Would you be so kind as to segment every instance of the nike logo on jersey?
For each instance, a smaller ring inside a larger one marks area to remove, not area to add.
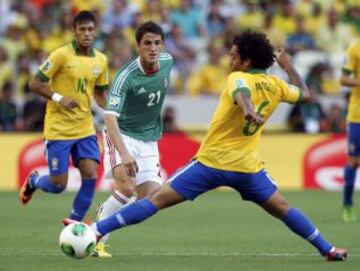
[[[148,92],[147,91],[144,87],[143,87],[142,87],[133,94],[138,95]]]
[[[67,65],[66,68],[71,69],[71,68],[75,68],[75,66]]]

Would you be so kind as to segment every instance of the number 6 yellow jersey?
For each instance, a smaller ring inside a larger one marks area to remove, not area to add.
[[[50,84],[51,91],[56,92],[68,98],[76,100],[80,107],[69,110],[52,101],[48,101],[46,110],[44,136],[47,140],[61,140],[82,138],[94,134],[95,132],[91,110],[91,105],[94,89],[107,89],[108,85],[108,76],[107,59],[105,55],[92,48],[89,56],[80,55],[79,50],[75,42],[73,42],[52,52],[46,61],[40,67],[37,75],[41,80]]]
[[[249,72],[234,72],[229,75],[227,80],[227,84],[220,97],[219,103],[215,112],[208,132],[196,156],[197,160],[206,165],[217,169],[249,173],[255,173],[264,167],[259,158],[258,149],[258,142],[263,129],[263,125],[260,126],[251,124],[245,119],[240,107],[235,104],[234,95],[240,91],[245,91],[250,93],[251,101],[256,111],[266,120],[267,120],[277,107],[280,102],[295,103],[301,99],[301,92],[297,87],[288,84],[275,76],[268,75],[262,70],[256,70],[254,69]]]

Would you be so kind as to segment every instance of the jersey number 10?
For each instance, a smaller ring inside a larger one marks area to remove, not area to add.
[[[79,78],[77,84],[77,92],[80,92],[85,93],[86,91],[88,80],[85,78]]]

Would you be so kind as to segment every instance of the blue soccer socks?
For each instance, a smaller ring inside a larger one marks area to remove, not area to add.
[[[296,208],[290,208],[288,212],[283,220],[286,225],[295,233],[305,239],[312,244],[319,250],[322,255],[326,255],[334,246],[324,239],[318,230],[306,216]]]
[[[347,165],[344,170],[344,178],[345,182],[344,187],[344,192],[343,205],[346,206],[352,206],[353,204],[353,197],[354,185],[356,177],[356,172],[357,168],[356,167],[352,167],[348,165]]]
[[[152,202],[147,199],[143,199],[136,202],[124,208],[115,214],[103,220],[97,222],[95,226],[96,230],[102,235],[104,235],[119,228],[125,227],[125,226],[139,223],[149,218],[155,214],[159,210]]]
[[[42,175],[44,176],[39,176],[39,177],[35,179],[33,178],[31,179],[29,185],[33,188],[38,188],[45,192],[57,194],[62,192],[65,188],[65,187],[58,185],[52,183],[49,175]]]
[[[72,210],[69,218],[73,220],[82,221],[85,216],[92,202],[95,193],[96,185],[96,179],[94,178],[90,178],[88,179],[83,179],[81,185],[81,186],[74,200],[73,204],[73,208]]]

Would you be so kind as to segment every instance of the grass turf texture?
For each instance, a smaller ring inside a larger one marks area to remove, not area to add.
[[[348,248],[351,257],[345,262],[326,262],[313,247],[299,237],[293,234],[280,222],[266,214],[263,210],[251,203],[243,202],[235,192],[213,192],[203,195],[193,203],[189,202],[163,211],[145,223],[114,232],[110,238],[110,250],[113,255],[111,259],[88,258],[83,260],[74,260],[63,255],[58,245],[58,237],[62,228],[61,219],[67,216],[74,196],[73,192],[55,196],[48,195],[37,191],[30,205],[23,208],[18,201],[17,194],[13,192],[0,192],[0,203],[1,216],[0,223],[0,270],[25,270],[30,271],[59,270],[127,270],[185,271],[198,270],[297,270],[301,271],[310,270],[360,270],[360,223],[345,224],[341,220],[341,194],[319,191],[307,191],[305,192],[289,192],[283,193],[289,202],[301,209],[315,222],[322,233],[336,245]],[[107,198],[108,194],[98,193],[89,215],[94,217],[96,203]]]

